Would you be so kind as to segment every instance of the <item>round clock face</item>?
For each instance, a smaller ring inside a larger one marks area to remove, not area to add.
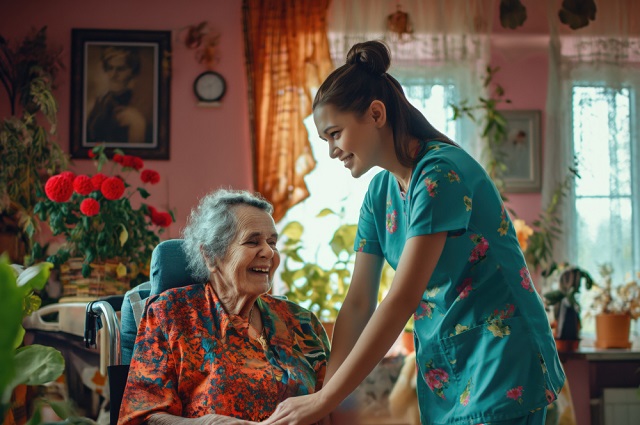
[[[226,84],[224,78],[219,74],[213,71],[206,71],[197,77],[194,83],[194,93],[199,100],[205,102],[214,102],[219,100],[224,96],[226,89]]]

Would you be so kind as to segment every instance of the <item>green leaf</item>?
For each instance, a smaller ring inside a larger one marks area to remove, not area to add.
[[[565,295],[562,291],[558,290],[554,290],[549,292],[548,292],[543,295],[544,297],[550,305],[554,305],[560,302],[565,296]]]
[[[295,239],[299,240],[303,234],[304,228],[301,223],[296,221],[292,221],[285,226],[282,230],[282,235],[290,239]]]
[[[56,380],[64,371],[65,362],[62,354],[57,350],[51,347],[35,344],[16,349],[15,358],[16,374],[13,380],[14,387],[19,384],[34,385],[40,385]]]
[[[8,404],[13,388],[10,384],[15,376],[14,355],[15,341],[19,337],[20,333],[22,318],[22,301],[19,289],[16,282],[16,276],[14,271],[9,264],[8,256],[2,255],[0,259],[0,366],[0,404]]]
[[[145,189],[141,187],[138,187],[137,189],[143,199],[147,199],[150,195],[150,193]]]
[[[324,208],[315,216],[319,218],[322,217],[324,217],[330,215],[339,215],[332,210],[328,208]]]
[[[21,273],[17,279],[18,286],[23,288],[23,293],[25,294],[30,292],[33,290],[42,290],[48,281],[53,264],[49,262],[42,262],[28,268]]]
[[[121,231],[119,235],[120,248],[121,247],[123,247],[127,241],[129,236],[128,232],[125,226],[121,224],[120,225],[122,230]]]

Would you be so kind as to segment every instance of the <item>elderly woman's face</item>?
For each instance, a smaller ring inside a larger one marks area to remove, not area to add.
[[[242,205],[235,207],[237,220],[237,236],[232,240],[225,256],[216,263],[216,269],[211,275],[212,282],[218,290],[235,292],[239,295],[259,295],[267,292],[271,288],[273,276],[280,262],[280,255],[276,248],[278,236],[273,219],[267,212],[248,205]]]

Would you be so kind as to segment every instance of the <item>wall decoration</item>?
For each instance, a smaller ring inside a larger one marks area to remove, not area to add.
[[[541,173],[540,154],[541,150],[540,135],[540,110],[510,110],[501,112],[506,121],[506,139],[501,145],[501,152],[504,156],[504,163],[507,168],[503,175],[506,193],[538,192],[541,188]]]
[[[169,131],[171,47],[171,31],[72,29],[71,125],[70,129],[71,139],[70,153],[73,158],[88,158],[88,153],[94,146],[104,144],[108,149],[117,148],[126,149],[127,153],[147,159],[169,159]]]

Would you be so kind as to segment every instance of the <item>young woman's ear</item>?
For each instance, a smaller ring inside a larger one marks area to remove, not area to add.
[[[374,100],[370,105],[369,109],[369,113],[371,117],[375,123],[376,127],[381,128],[386,125],[386,108],[384,103],[378,100]]]

